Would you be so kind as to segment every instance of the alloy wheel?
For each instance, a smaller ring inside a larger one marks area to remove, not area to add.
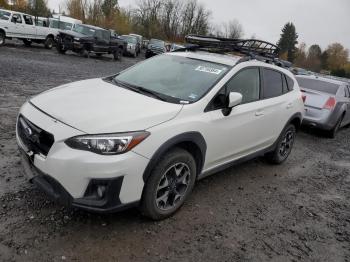
[[[283,158],[289,155],[290,152],[292,148],[294,141],[294,132],[291,130],[290,130],[286,132],[280,145],[279,152],[279,153]]]
[[[169,210],[175,208],[181,201],[185,195],[189,186],[191,177],[190,169],[187,164],[183,163],[176,163],[170,167],[166,170],[161,178],[157,188],[156,195],[156,204],[159,209],[164,210]]]

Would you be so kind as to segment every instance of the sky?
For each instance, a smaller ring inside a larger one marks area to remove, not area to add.
[[[259,39],[276,43],[280,36],[283,25],[288,22],[293,22],[299,35],[299,42],[304,42],[309,46],[316,43],[325,49],[330,43],[339,42],[350,50],[350,0],[197,0],[206,6],[212,13],[211,19],[213,23],[217,24],[236,19],[242,24],[244,31],[244,37],[249,38],[253,35]],[[58,11],[58,6],[65,7],[65,0],[48,0],[49,7]],[[137,0],[119,0],[119,5],[123,7],[134,6]]]

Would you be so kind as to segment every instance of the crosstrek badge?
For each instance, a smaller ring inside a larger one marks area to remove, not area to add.
[[[222,70],[210,67],[203,66],[199,66],[194,70],[202,72],[210,73],[218,75],[224,70]]]

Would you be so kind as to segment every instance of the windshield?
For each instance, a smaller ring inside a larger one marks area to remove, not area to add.
[[[76,25],[74,29],[72,30],[78,33],[83,34],[89,36],[94,36],[95,30],[89,27],[81,25]]]
[[[161,40],[153,39],[151,39],[149,43],[150,44],[155,45],[153,46],[157,46],[164,47],[165,46],[165,42]]]
[[[129,43],[136,44],[137,43],[137,39],[135,37],[129,36],[123,36],[121,37],[124,41],[125,40]]]
[[[50,19],[50,28],[52,28],[64,30],[71,30],[72,26],[72,23],[65,22],[57,20],[52,19],[51,21]]]
[[[309,79],[297,77],[298,78],[296,78],[298,82],[300,87],[326,93],[333,94],[335,95],[337,93],[339,86],[336,84],[330,83],[325,81],[313,79]]]
[[[1,10],[0,11],[0,19],[3,20],[9,20],[9,19],[11,15],[11,13]]]
[[[157,93],[173,99],[167,99],[169,100],[174,100],[174,98],[180,102],[194,102],[198,100],[208,92],[229,70],[228,66],[205,61],[171,55],[160,55],[139,64],[123,72],[114,78],[115,80],[121,82]]]

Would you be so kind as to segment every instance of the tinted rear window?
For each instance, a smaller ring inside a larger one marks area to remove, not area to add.
[[[312,79],[300,78],[297,77],[297,81],[298,81],[300,87],[326,93],[333,94],[335,95],[337,93],[339,86],[336,84],[331,83],[324,81],[316,79]]]

